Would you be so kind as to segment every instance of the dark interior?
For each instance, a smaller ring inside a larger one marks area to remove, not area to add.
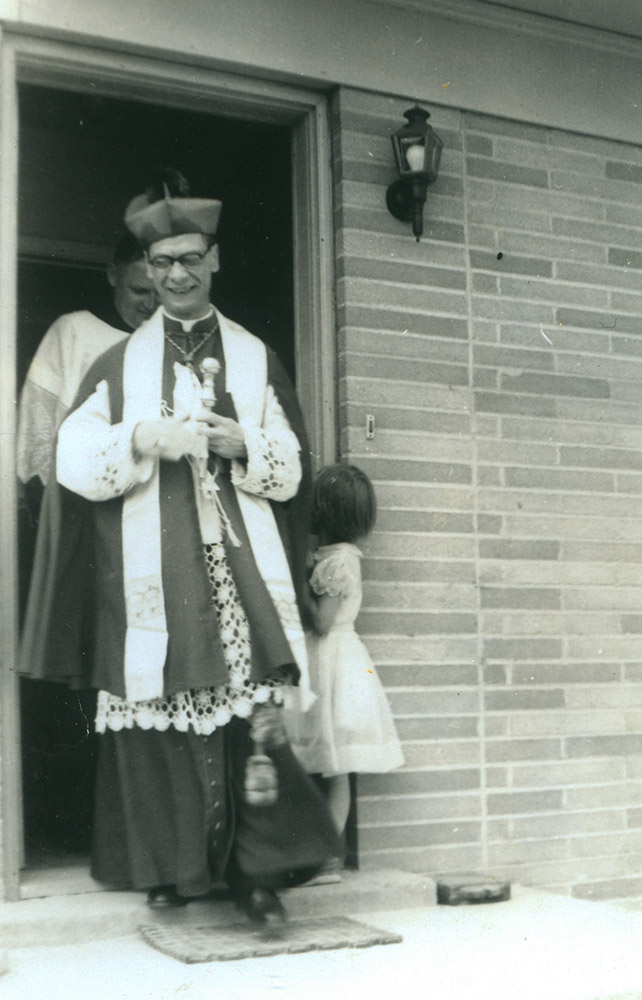
[[[103,268],[122,229],[122,215],[129,199],[144,189],[152,170],[170,164],[188,176],[194,195],[220,198],[224,203],[219,232],[221,271],[214,277],[213,299],[224,313],[249,328],[273,347],[294,377],[291,153],[289,128],[73,92],[24,85],[20,88],[19,321],[18,377],[21,384],[40,339],[57,315],[80,309],[100,310],[110,293]],[[29,866],[51,866],[87,855],[91,839],[94,753],[93,717],[94,696],[42,682],[22,681],[21,709],[26,860]],[[27,590],[38,515],[40,487],[33,480],[20,507],[20,584],[22,608]]]

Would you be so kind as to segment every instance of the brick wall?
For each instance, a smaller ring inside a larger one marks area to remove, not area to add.
[[[485,868],[520,881],[586,897],[642,895],[642,218],[642,148],[431,106],[433,124],[446,143],[439,180],[428,192],[425,238],[420,242],[385,210],[385,190],[395,175],[389,138],[410,102],[342,89],[333,107],[341,455],[363,467],[375,481],[380,504],[378,528],[366,546],[364,608],[358,623],[389,693],[407,758],[402,772],[360,778],[360,840],[362,865],[390,865],[429,872]],[[375,439],[365,439],[366,413],[375,415]]]

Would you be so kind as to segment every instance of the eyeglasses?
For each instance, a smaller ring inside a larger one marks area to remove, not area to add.
[[[176,262],[180,263],[183,268],[187,270],[193,270],[199,267],[209,251],[209,249],[203,252],[192,251],[178,256],[164,255],[159,255],[154,257],[148,258],[150,264],[155,270],[160,272],[169,271]]]

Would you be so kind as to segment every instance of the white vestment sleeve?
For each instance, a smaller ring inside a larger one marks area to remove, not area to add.
[[[91,501],[104,501],[123,495],[140,483],[148,481],[153,471],[156,459],[150,457],[139,459],[134,457],[132,442],[134,427],[122,423],[111,425],[108,384],[104,379],[98,385],[94,393],[63,422],[58,435],[57,456],[57,479],[61,485]]]
[[[262,427],[240,421],[244,431],[248,462],[232,461],[232,484],[245,492],[268,500],[285,501],[292,498],[297,492],[302,474],[299,442],[288,421],[272,387],[268,384]]]

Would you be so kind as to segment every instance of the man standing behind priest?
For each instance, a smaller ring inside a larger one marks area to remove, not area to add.
[[[19,400],[17,440],[17,474],[23,485],[36,476],[45,486],[50,476],[51,454],[57,429],[72,404],[83,377],[99,355],[127,336],[154,312],[158,304],[154,287],[147,274],[142,249],[131,233],[126,233],[119,240],[106,272],[108,282],[112,289],[112,300],[106,309],[96,313],[85,310],[62,315],[50,326],[41,341],[31,362]]]

